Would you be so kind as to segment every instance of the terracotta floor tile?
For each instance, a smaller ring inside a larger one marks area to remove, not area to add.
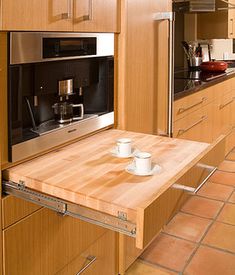
[[[165,267],[181,272],[186,264],[186,263],[196,247],[196,244],[170,236],[164,234],[160,234],[158,238],[153,242],[141,256],[141,259],[149,262],[153,264],[158,264]]]
[[[235,226],[229,225],[223,223],[217,222],[215,222],[212,226],[204,239],[203,238],[203,243],[206,244],[211,245],[211,246],[227,250],[231,252],[235,253]]]
[[[235,151],[230,152],[226,157],[226,160],[230,160],[235,161]]]
[[[196,242],[200,241],[211,222],[211,220],[206,219],[182,213],[178,213],[170,222],[166,227],[164,231],[169,234],[180,237],[184,239]]]
[[[235,161],[228,161],[226,160],[224,161],[220,164],[218,168],[220,171],[231,172],[235,173]]]
[[[223,206],[223,202],[221,202],[213,200],[195,196],[188,200],[182,208],[181,211],[185,212],[190,214],[212,219],[215,218],[218,213],[222,207]]]
[[[186,270],[185,269],[184,275],[234,275],[235,273],[235,255],[229,254],[231,253],[227,253],[214,249],[201,246],[197,251]]]
[[[209,178],[210,182],[222,184],[229,185],[235,187],[235,173],[225,172],[221,171],[217,171]]]
[[[229,201],[229,202],[234,203],[235,203],[235,191],[230,198]]]
[[[149,264],[139,260],[137,260],[128,270],[125,274],[126,275],[173,275],[178,274],[173,272],[172,272],[165,269],[159,267],[153,266]]]
[[[198,195],[209,198],[224,201],[226,201],[234,190],[232,187],[224,185],[208,182],[199,190]]]
[[[217,219],[218,221],[230,224],[235,225],[235,204],[233,204],[227,203],[222,210],[220,214]]]

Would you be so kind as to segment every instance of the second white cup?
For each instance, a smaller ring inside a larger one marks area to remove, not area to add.
[[[143,173],[141,174],[149,173],[151,171],[152,165],[151,154],[147,152],[138,152],[140,153],[136,153],[133,162],[135,166],[135,169],[137,173]]]
[[[122,138],[117,140],[117,152],[119,156],[123,157],[127,157],[131,155],[132,151],[132,146],[131,144],[132,140],[128,138]]]

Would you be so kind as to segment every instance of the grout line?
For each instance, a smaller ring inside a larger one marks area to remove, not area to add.
[[[160,264],[155,264],[147,260],[145,260],[141,259],[142,262],[145,263],[146,263],[153,267],[159,267],[163,269],[165,269],[169,271],[174,272],[178,274],[181,272],[176,270],[175,270],[168,267],[164,266]]]
[[[185,241],[195,244],[195,248],[190,256],[186,262],[183,268],[180,272],[158,264],[154,264],[145,260],[142,259],[143,262],[146,262],[152,265],[157,267],[158,266],[167,270],[178,273],[179,275],[183,275],[185,271],[189,265],[200,247],[206,247],[214,249],[223,252],[228,253],[234,256],[235,256],[235,253],[232,252],[227,250],[216,247],[209,245],[203,243],[203,241],[209,232],[212,227],[215,223],[215,222],[220,223],[226,224],[231,226],[235,226],[235,225],[222,222],[218,221],[217,219],[223,210],[227,203],[228,204],[235,204],[229,201],[231,197],[235,191],[235,186],[212,182],[212,183],[217,184],[219,184],[225,186],[230,186],[233,190],[226,200],[220,200],[209,197],[202,196],[197,194],[196,196],[210,200],[222,203],[221,207],[217,213],[213,218],[208,218],[193,214],[182,211],[182,206],[178,213],[182,213],[193,216],[202,218],[206,220],[211,221],[210,222],[204,233],[198,242],[188,240],[179,236],[176,236],[172,234],[162,231],[161,234],[163,234]],[[165,227],[167,227],[167,226],[170,222],[177,214],[170,219]],[[226,173],[235,173],[235,172],[229,172],[221,170],[218,171],[222,171]],[[229,161],[231,160],[226,160]]]
[[[203,243],[199,246],[211,248],[217,250],[221,252],[228,253],[234,256],[235,256],[235,252],[233,252],[229,250],[224,249],[222,248],[207,244]]]
[[[197,242],[183,238],[184,237],[177,236],[166,232],[162,232],[162,234],[173,237],[177,239],[189,242],[193,244],[197,244],[200,242]]]

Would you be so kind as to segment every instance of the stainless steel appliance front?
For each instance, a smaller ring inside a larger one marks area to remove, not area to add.
[[[17,64],[30,63],[51,61],[71,59],[96,57],[109,56],[114,56],[114,34],[110,33],[57,33],[35,32],[11,32],[10,35],[10,64]],[[74,46],[75,41],[81,41],[78,39],[85,39],[87,38],[92,38],[96,39],[96,50],[95,54],[76,55],[72,56],[54,57],[49,58],[47,57],[43,57],[43,49],[44,45],[43,41],[51,39],[57,39],[64,42],[63,44],[64,46],[68,45],[70,39]]]
[[[114,124],[114,109],[113,105],[114,83],[114,34],[74,33],[53,33],[13,32],[8,35],[10,52],[9,61],[8,112],[9,128],[8,135],[9,143],[9,161],[15,162],[49,150],[55,147]],[[56,106],[66,107],[61,114]]]

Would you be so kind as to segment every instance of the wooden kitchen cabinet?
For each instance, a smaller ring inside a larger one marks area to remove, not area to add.
[[[69,217],[65,217],[45,208],[42,209],[3,231],[3,241],[4,245],[3,249],[4,267],[4,274],[21,275],[29,275],[33,274],[42,275],[48,275],[55,274],[61,270],[82,253],[88,249],[94,242],[107,232],[106,229],[83,222],[81,220]],[[115,257],[115,251],[112,251],[108,244],[102,244],[111,252],[113,257]],[[114,244],[114,235],[109,237],[110,244]],[[92,249],[91,253],[97,252],[97,248],[94,252]],[[98,252],[100,247],[103,245],[99,245]],[[112,274],[104,273],[110,275]]]
[[[212,143],[221,135],[228,135],[235,125],[235,100],[234,77],[209,87],[200,91],[184,97],[175,101],[174,104],[174,118],[173,137],[180,138]]]
[[[93,32],[114,32],[118,31],[118,15],[119,3],[118,5],[119,0],[74,0],[73,19],[73,30],[76,32],[80,31]]]
[[[87,267],[82,274],[87,275],[101,274],[104,275],[117,275],[116,266],[116,258],[115,249],[116,251],[115,233],[111,231],[108,231],[94,243],[85,251],[83,252],[77,257],[68,264],[64,269],[55,274],[58,275],[72,275],[76,274],[80,271],[87,266]],[[88,265],[93,259],[94,261],[89,267]]]
[[[228,9],[228,4],[220,0],[216,0],[216,7],[224,9],[225,10],[219,10],[215,12],[207,13],[199,13],[198,16],[198,39],[218,39],[235,38],[235,10],[233,9]],[[235,0],[229,0],[230,3],[235,4]]]
[[[118,29],[118,16],[119,0],[111,0],[107,1],[103,0],[44,0],[40,1],[34,0],[33,1],[29,0],[24,1],[16,0],[2,0],[2,16],[1,20],[2,30],[41,31],[51,31],[100,32],[116,32]]]
[[[174,122],[174,130],[173,137],[177,138],[181,138],[185,139],[198,141],[211,143],[213,141],[212,136],[212,122],[213,114],[212,116],[213,109],[211,108],[213,108],[212,104],[209,104],[205,106],[200,108],[194,112],[189,114],[183,118],[178,120]]]

